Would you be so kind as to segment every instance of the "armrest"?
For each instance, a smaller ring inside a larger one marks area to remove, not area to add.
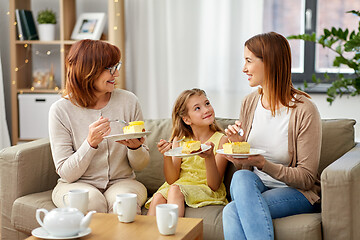
[[[18,198],[33,193],[41,192],[53,189],[59,177],[56,173],[51,153],[50,144],[48,139],[40,139],[35,141],[34,141],[6,148],[0,151],[0,182],[2,211],[10,216],[13,202]]]
[[[357,143],[354,148],[353,148],[323,170],[321,177],[322,203],[322,219],[324,239],[360,239],[360,204],[359,206],[360,198],[360,143]]]

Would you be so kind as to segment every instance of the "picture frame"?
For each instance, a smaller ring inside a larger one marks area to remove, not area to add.
[[[106,15],[105,13],[82,13],[78,18],[72,33],[71,35],[71,39],[74,40],[90,39],[94,40],[98,40],[100,39],[105,25]]]

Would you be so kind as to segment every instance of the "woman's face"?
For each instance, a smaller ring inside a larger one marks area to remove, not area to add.
[[[245,45],[244,52],[245,64],[243,68],[243,72],[248,76],[249,85],[252,87],[261,86],[263,86],[264,82],[264,64],[262,60],[254,55]]]
[[[111,75],[109,70],[108,69],[104,69],[104,70],[101,74],[97,80],[95,80],[94,85],[97,92],[98,93],[101,95],[102,94],[111,93],[115,88],[115,77],[117,77],[119,76],[119,72],[117,69],[113,75]]]

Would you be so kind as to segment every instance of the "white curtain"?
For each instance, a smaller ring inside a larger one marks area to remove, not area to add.
[[[235,118],[239,117],[240,103],[244,96],[254,90],[249,87],[246,76],[242,71],[244,62],[243,57],[243,50],[244,42],[252,36],[262,31],[263,0],[248,1],[244,0],[125,0],[126,44],[126,69],[127,89],[134,92],[139,98],[145,118],[169,118],[175,100],[182,90],[198,87],[205,90],[215,110],[217,117],[231,117]]]
[[[8,129],[6,120],[5,103],[4,97],[3,78],[2,68],[1,55],[1,51],[0,53],[0,149],[10,146],[10,141]]]

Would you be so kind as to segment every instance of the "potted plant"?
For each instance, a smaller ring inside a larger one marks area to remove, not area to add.
[[[39,32],[39,37],[41,41],[53,41],[55,38],[55,26],[57,22],[56,19],[56,13],[50,9],[44,9],[46,10],[39,11],[37,15],[37,19]]]
[[[347,66],[355,72],[352,77],[346,77],[342,74],[338,74],[337,80],[333,81],[331,85],[327,90],[328,99],[327,100],[330,104],[334,101],[337,95],[341,96],[345,93],[348,93],[352,96],[360,95],[360,11],[351,10],[346,13],[352,13],[359,16],[359,27],[357,32],[352,30],[351,34],[348,29],[345,29],[332,27],[331,29],[324,29],[324,33],[317,38],[316,37],[315,33],[311,34],[292,35],[287,38],[290,39],[297,39],[314,42],[333,51],[337,54],[333,62],[333,67],[338,67],[342,64]],[[327,81],[329,78],[325,72],[324,79],[316,78],[314,74],[312,81],[316,84]],[[344,55],[345,52],[349,52],[354,53],[349,56]],[[307,88],[307,84],[304,80],[304,87]]]

